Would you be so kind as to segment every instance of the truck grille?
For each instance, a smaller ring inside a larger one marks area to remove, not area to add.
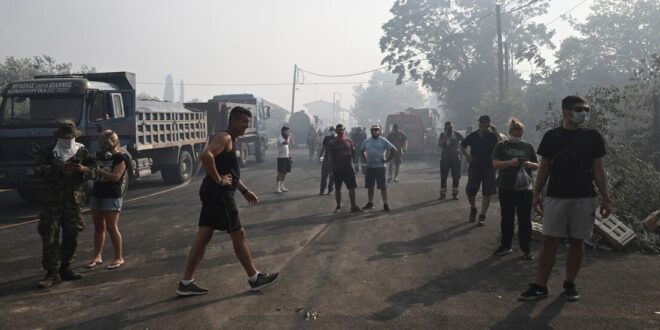
[[[0,161],[7,162],[34,161],[36,153],[41,147],[54,143],[52,136],[47,138],[7,138],[0,141]]]

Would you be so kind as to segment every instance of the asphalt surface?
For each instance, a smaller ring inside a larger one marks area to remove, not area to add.
[[[318,195],[319,168],[298,148],[293,170],[286,182],[290,192],[279,195],[274,193],[275,164],[272,153],[265,164],[250,163],[243,171],[244,181],[260,196],[260,205],[250,206],[237,195],[242,221],[247,230],[250,247],[259,271],[281,272],[281,281],[259,293],[248,292],[247,277],[236,259],[227,234],[217,231],[195,276],[198,283],[212,290],[208,295],[184,298],[175,297],[176,284],[183,271],[188,249],[195,235],[200,204],[197,193],[201,177],[190,184],[126,204],[120,220],[126,264],[112,272],[100,266],[91,271],[83,269],[92,256],[92,228],[87,215],[88,228],[81,234],[75,267],[86,273],[81,281],[63,283],[45,291],[34,288],[43,275],[40,265],[41,244],[34,222],[0,230],[0,329],[72,328],[97,329],[320,328],[326,329],[363,328],[406,329],[410,328],[585,329],[660,329],[660,257],[588,250],[577,284],[582,300],[569,304],[561,294],[566,249],[562,247],[549,284],[549,298],[528,304],[515,300],[533,277],[535,263],[522,260],[519,249],[504,257],[491,256],[499,240],[499,210],[496,200],[491,207],[485,228],[467,222],[467,202],[462,190],[459,201],[437,201],[439,178],[437,161],[409,161],[403,164],[400,183],[389,185],[391,213],[384,213],[378,192],[375,198],[376,209],[362,214],[334,213],[334,197]],[[131,193],[138,197],[173,188],[154,181],[140,192],[139,184]],[[112,246],[108,239],[104,252],[105,265],[112,260]],[[360,187],[357,197],[361,207],[366,201],[366,191]],[[19,211],[6,209],[7,192],[0,192],[4,213]]]

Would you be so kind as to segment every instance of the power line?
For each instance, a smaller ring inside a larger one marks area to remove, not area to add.
[[[546,27],[552,24],[560,19],[565,15],[569,13],[578,7],[586,2],[587,2],[587,0],[583,0],[573,7],[560,15],[554,19],[544,25],[546,25]]]
[[[507,14],[512,13],[530,6],[535,3],[539,1],[537,0],[533,0],[528,3],[524,5],[522,5],[509,11],[503,12],[501,13],[503,14]]]
[[[348,74],[321,74],[308,71],[301,68],[298,68],[299,71],[313,75],[323,77],[337,78],[342,77],[349,77],[361,75],[374,72],[377,71],[388,68],[386,67],[388,66],[383,66],[378,68],[366,71],[356,73]]]
[[[185,83],[184,86],[211,87],[235,87],[272,86],[289,86],[292,84],[290,83]],[[369,84],[396,84],[396,81],[356,81],[352,82],[308,82],[298,83],[295,85],[346,85]],[[149,85],[164,85],[167,83],[155,82],[137,82],[138,84]],[[404,80],[401,82],[412,82],[412,80]],[[182,85],[179,83],[175,83],[172,85]]]

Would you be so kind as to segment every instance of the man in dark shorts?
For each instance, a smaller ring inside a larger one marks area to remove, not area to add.
[[[374,186],[381,190],[381,194],[383,202],[383,210],[388,213],[390,209],[388,202],[387,187],[385,176],[385,163],[389,161],[396,151],[395,146],[386,139],[380,136],[381,129],[379,125],[373,125],[370,130],[371,134],[371,138],[367,138],[361,145],[361,153],[366,162],[365,185],[368,190],[368,202],[362,210],[373,209]],[[387,152],[387,157],[384,156]]]
[[[441,179],[440,200],[444,200],[446,198],[447,190],[447,181],[449,172],[451,171],[452,179],[452,198],[457,201],[458,197],[458,189],[461,173],[461,161],[459,157],[459,147],[464,138],[461,134],[453,130],[452,122],[445,122],[444,132],[440,136],[438,140],[438,146],[442,148],[440,165]]]
[[[490,202],[490,196],[496,194],[496,183],[495,170],[492,164],[492,156],[495,146],[498,142],[498,136],[490,130],[491,126],[490,116],[482,115],[479,119],[479,129],[466,137],[461,144],[461,150],[465,158],[470,164],[468,170],[468,180],[466,188],[466,192],[470,206],[469,222],[476,221],[477,210],[476,205],[476,195],[481,186],[483,200],[478,225],[483,226],[486,220],[486,215]],[[465,149],[470,146],[470,152],[469,155]]]
[[[327,156],[328,147],[331,142],[336,139],[336,133],[334,127],[330,127],[328,132],[328,136],[325,136],[322,141],[322,145],[319,152],[319,159],[321,163],[321,176],[320,191],[319,195],[323,195],[327,185],[328,191],[328,195],[331,195],[333,193],[334,183],[334,177],[332,172],[330,168],[329,159]]]
[[[183,279],[179,281],[176,294],[180,296],[199,295],[208,293],[207,289],[199,286],[194,282],[193,275],[202,260],[205,249],[212,237],[215,230],[227,231],[231,237],[235,254],[246,271],[251,291],[258,291],[276,282],[279,277],[278,273],[267,274],[259,272],[253,263],[245,236],[247,231],[241,226],[238,212],[233,195],[237,189],[252,206],[259,201],[254,192],[250,191],[240,179],[240,169],[234,146],[237,138],[244,134],[250,123],[252,115],[249,110],[241,107],[234,107],[230,112],[227,130],[218,133],[201,153],[199,157],[207,173],[199,190],[202,207],[199,220],[199,230],[190,250]]]
[[[387,135],[386,139],[392,143],[397,149],[391,162],[389,162],[388,171],[388,182],[395,181],[393,182],[398,182],[398,176],[400,168],[400,164],[402,163],[402,156],[405,152],[407,148],[407,137],[405,133],[399,129],[398,125],[394,124],[391,132]]]
[[[597,204],[596,193],[593,187],[595,183],[601,195],[600,214],[604,219],[610,215],[610,197],[607,190],[607,181],[602,158],[606,155],[605,141],[599,132],[594,129],[588,129],[583,127],[589,109],[585,100],[576,96],[568,96],[562,100],[563,125],[545,132],[537,151],[542,158],[533,193],[532,205],[536,211],[543,214],[543,242],[539,255],[535,283],[530,284],[529,289],[519,296],[519,300],[528,301],[544,298],[548,295],[547,283],[555,261],[558,246],[561,238],[569,238],[569,250],[567,255],[565,280],[563,284],[565,297],[570,301],[577,301],[580,297],[575,287],[574,281],[579,271],[584,254],[584,240],[589,239],[592,234]],[[542,199],[541,192],[549,176],[549,182],[545,198]]]
[[[342,124],[338,124],[335,129],[337,135],[336,139],[329,143],[326,154],[329,159],[329,165],[334,177],[336,204],[335,214],[341,211],[341,188],[342,184],[346,184],[349,194],[351,205],[351,212],[363,212],[357,205],[356,200],[355,190],[357,186],[354,170],[352,166],[352,162],[353,156],[356,150],[351,140],[346,137],[344,126]]]

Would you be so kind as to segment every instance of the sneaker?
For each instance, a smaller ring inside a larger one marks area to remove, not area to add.
[[[454,200],[458,200],[459,198],[458,199],[458,194],[452,194],[452,199]]]
[[[61,267],[59,271],[60,278],[64,281],[74,281],[82,279],[83,276],[81,274],[71,271],[70,268],[66,267]]]
[[[392,182],[392,178],[388,178],[387,180],[388,184],[390,182]]]
[[[394,178],[394,180],[393,181],[398,183],[399,181],[399,179],[398,178]]]
[[[573,302],[579,300],[580,296],[575,287],[575,283],[566,281],[565,280],[563,285],[564,289],[564,294],[568,300]]]
[[[248,282],[251,288],[249,289],[252,291],[258,291],[275,283],[279,278],[279,273],[274,273],[270,274],[264,273],[259,273],[256,281],[252,282],[248,280]]]
[[[513,250],[510,248],[505,248],[500,246],[493,254],[495,256],[502,256],[507,255],[513,253]]]
[[[373,209],[374,207],[374,206],[372,202],[369,202],[361,209],[366,210]]]
[[[338,213],[341,212],[341,207],[339,206],[337,206],[334,211],[334,213]]]
[[[275,193],[280,194],[283,192],[279,187],[275,189]]]
[[[478,225],[480,226],[484,226],[486,221],[486,216],[484,214],[480,214],[482,215],[479,215]]]
[[[534,255],[530,252],[525,252],[522,258],[524,260],[529,261],[533,261],[535,259]]]
[[[390,212],[390,208],[388,204],[384,204],[383,207],[384,212]]]
[[[333,193],[333,191],[329,191],[328,190],[327,195],[332,195]]]
[[[324,195],[325,194],[324,191],[320,191],[319,195]]]
[[[55,284],[57,284],[61,282],[61,278],[57,272],[48,272],[44,278],[45,279],[43,279],[37,283],[37,288],[43,289],[48,288],[49,288]]]
[[[208,289],[198,286],[194,281],[188,284],[187,286],[182,284],[180,280],[178,283],[178,287],[176,291],[176,295],[180,296],[184,296],[201,295],[209,293]]]
[[[357,206],[352,206],[350,210],[350,212],[355,213],[363,213],[362,209],[361,209]]]
[[[280,188],[281,191],[284,192],[288,192],[289,190],[285,187],[282,185]]]
[[[477,209],[476,207],[471,207],[470,209],[469,220],[470,222],[474,222],[476,221]]]
[[[526,291],[520,294],[518,300],[523,301],[530,301],[542,299],[547,297],[548,295],[548,291],[547,287],[543,287],[538,285],[534,283],[530,283],[529,285],[529,289]]]
[[[439,200],[445,200],[446,198],[446,194],[441,193],[439,197]]]

